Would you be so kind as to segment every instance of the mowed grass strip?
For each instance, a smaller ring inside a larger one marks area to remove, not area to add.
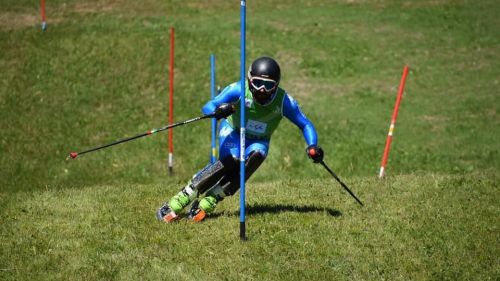
[[[155,210],[162,203],[159,199],[176,191],[175,183],[161,185],[90,186],[82,189],[50,190],[31,193],[17,193],[7,205],[1,216],[0,261],[0,277],[4,280],[158,280],[381,280],[494,280],[499,277],[498,216],[500,211],[498,177],[493,175],[477,174],[473,175],[414,175],[390,177],[384,180],[373,178],[356,178],[346,181],[367,207],[361,208],[334,180],[285,180],[268,183],[249,183],[247,213],[248,241],[241,242],[238,236],[239,230],[238,195],[221,202],[215,214],[204,222],[197,224],[184,220],[171,224],[159,223],[154,216]]]

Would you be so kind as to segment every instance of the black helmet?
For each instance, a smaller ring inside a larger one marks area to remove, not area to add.
[[[248,80],[249,88],[255,100],[260,104],[264,105],[271,101],[280,81],[280,68],[277,62],[273,59],[269,57],[262,57],[255,60],[250,67],[248,73]]]

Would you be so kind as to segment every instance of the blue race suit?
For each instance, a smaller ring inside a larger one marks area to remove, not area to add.
[[[297,103],[292,97],[285,93],[285,95],[282,106],[282,115],[288,119],[298,127],[302,132],[307,145],[317,145],[317,134],[313,125],[301,111]],[[225,119],[220,123],[219,134],[219,159],[223,159],[231,155],[234,159],[239,159],[239,153],[240,135],[239,130],[233,129]],[[241,96],[241,84],[236,82],[226,87],[217,97],[203,105],[202,112],[205,114],[213,113],[218,106],[224,103],[238,103]],[[245,145],[245,155],[246,159],[252,152],[259,152],[266,158],[269,149],[270,139],[256,139],[246,136]],[[241,114],[238,111],[233,114]]]

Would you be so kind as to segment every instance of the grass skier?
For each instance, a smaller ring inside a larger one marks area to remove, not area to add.
[[[217,119],[224,119],[219,126],[219,159],[214,163],[208,165],[193,176],[186,186],[161,207],[157,212],[157,219],[167,222],[171,222],[177,220],[181,211],[193,202],[188,214],[189,218],[197,222],[202,221],[208,215],[214,212],[216,205],[226,197],[234,195],[239,190],[239,138],[241,82],[236,82],[226,87],[215,99],[206,103],[202,108],[203,114],[210,114],[215,113]],[[250,66],[245,84],[246,125],[245,144],[245,169],[246,181],[254,173],[263,162],[268,154],[271,136],[280,123],[282,117],[286,117],[301,130],[307,144],[306,152],[313,162],[318,163],[322,161],[324,153],[318,145],[317,133],[313,125],[301,111],[296,101],[283,89],[279,85],[281,73],[278,63],[270,57],[262,57],[255,60]],[[199,195],[203,195],[200,200],[195,200]]]

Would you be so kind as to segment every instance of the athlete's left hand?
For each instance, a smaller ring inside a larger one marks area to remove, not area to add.
[[[308,155],[308,157],[312,159],[314,163],[319,163],[323,161],[324,155],[322,148],[316,145],[311,145],[307,147],[306,151]]]

